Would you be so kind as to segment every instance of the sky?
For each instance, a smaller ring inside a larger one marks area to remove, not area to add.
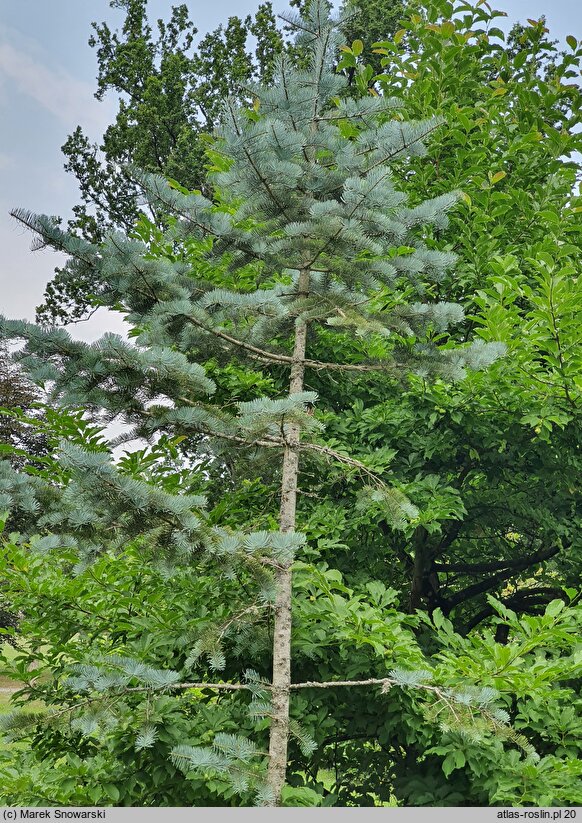
[[[22,207],[34,212],[70,217],[72,206],[79,200],[75,179],[63,170],[64,158],[59,148],[79,124],[90,139],[97,141],[114,118],[117,107],[115,97],[106,97],[102,103],[95,99],[97,65],[95,53],[88,45],[92,21],[106,21],[112,29],[122,24],[124,17],[120,10],[111,8],[107,0],[0,0],[0,314],[13,318],[34,319],[35,306],[42,302],[44,288],[63,259],[51,251],[30,252],[31,236],[8,215],[11,208]],[[499,26],[507,30],[515,21],[546,16],[551,35],[563,41],[568,33],[582,40],[582,0],[496,0],[493,5],[507,12],[507,20],[500,20]],[[191,18],[202,35],[235,14],[242,16],[255,11],[259,0],[215,0],[211,3],[187,0]],[[79,339],[94,340],[107,330],[122,332],[122,323],[117,317],[98,312],[89,322],[71,326],[70,332]],[[148,0],[149,20],[169,17],[172,0]],[[287,0],[274,0],[275,12],[285,11]]]

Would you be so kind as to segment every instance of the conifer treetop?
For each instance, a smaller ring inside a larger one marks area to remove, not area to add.
[[[226,100],[216,146],[223,166],[212,178],[223,198],[217,206],[199,193],[185,193],[159,177],[131,170],[151,205],[176,215],[165,234],[168,244],[196,240],[211,243],[200,262],[232,268],[255,265],[258,290],[243,295],[214,287],[204,276],[204,265],[189,267],[182,261],[151,257],[145,242],[112,231],[100,248],[65,233],[49,218],[18,211],[13,213],[39,235],[41,245],[47,244],[71,254],[71,276],[90,271],[105,289],[105,304],[126,310],[129,321],[144,330],[135,340],[138,345],[176,346],[188,353],[231,351],[235,346],[275,363],[289,353],[280,339],[289,335],[298,316],[318,325],[352,329],[361,334],[419,336],[432,326],[440,332],[463,319],[461,307],[446,303],[431,303],[425,299],[419,282],[438,281],[454,263],[454,254],[428,245],[421,235],[426,227],[444,228],[447,211],[458,199],[455,191],[407,208],[405,194],[395,186],[391,164],[425,152],[423,141],[442,123],[438,117],[414,123],[399,119],[394,100],[376,97],[357,102],[347,96],[347,80],[332,70],[340,20],[329,20],[326,2],[312,2],[305,18],[291,15],[286,20],[295,30],[310,59],[306,69],[296,68],[281,56],[271,86],[254,86],[255,110],[242,110],[233,99]],[[464,366],[483,367],[500,354],[499,346],[477,344],[452,353],[419,342],[414,346],[399,349],[397,361],[422,374],[439,373],[450,379],[462,377]],[[374,309],[370,297],[385,287],[401,294],[411,283],[421,300],[386,311]],[[299,271],[310,270],[310,294],[297,293]],[[383,363],[388,369],[396,353],[389,345]]]

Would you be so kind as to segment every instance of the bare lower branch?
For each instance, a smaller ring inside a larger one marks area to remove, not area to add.
[[[317,444],[304,442],[300,444],[300,449],[312,450],[325,455],[345,464],[356,468],[371,477],[376,484],[384,485],[379,475],[359,461],[355,459],[341,454],[328,446],[322,446]]]
[[[250,353],[253,358],[263,362],[292,366],[297,361],[291,356],[269,351],[253,345],[237,338],[221,330],[210,327],[191,315],[184,315],[188,320],[201,329],[217,337]],[[387,370],[391,364],[349,364],[333,363],[309,359],[302,359],[303,367],[318,369],[364,372],[383,371]]]
[[[257,684],[223,683],[189,682],[186,683],[174,684],[166,688],[172,689],[178,689],[182,690],[189,689],[206,689],[230,691],[248,690],[257,688]],[[142,691],[149,687],[133,687],[125,691]],[[270,689],[270,684],[261,684],[261,688]]]
[[[315,451],[359,470],[371,477],[375,483],[384,485],[378,474],[357,460],[342,454],[328,446],[306,442],[301,442],[296,445],[299,450],[308,450]],[[242,436],[220,432],[213,432],[209,430],[197,429],[198,433],[211,437],[228,440],[244,446],[258,446],[268,448],[284,448],[287,444],[282,438],[265,434],[258,438],[249,440]],[[189,406],[196,405],[182,396],[179,400]]]
[[[290,685],[290,689],[319,688],[349,687],[353,686],[358,687],[362,686],[379,685],[384,687],[393,685],[397,682],[390,678],[370,678],[363,680],[325,681],[324,682],[312,681],[307,681]]]

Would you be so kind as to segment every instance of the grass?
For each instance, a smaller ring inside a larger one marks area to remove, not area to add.
[[[10,711],[13,707],[11,703],[12,693],[7,691],[0,691],[0,714]],[[13,691],[18,689],[21,684],[17,681],[8,677],[0,675],[0,689],[9,689]],[[9,643],[0,645],[0,652],[7,661],[11,661],[19,653]],[[31,708],[37,706],[36,701],[34,705],[30,704]]]
[[[9,662],[14,659],[18,651],[9,644],[5,643],[0,645],[0,654]],[[18,682],[8,677],[0,675],[0,689],[8,688],[13,689],[18,687]]]
[[[0,692],[0,715],[9,712],[12,708],[10,701],[11,701],[11,695],[7,693]]]
[[[12,692],[0,691],[0,715],[9,713],[17,708],[22,710],[23,706],[14,706],[12,703]],[[11,660],[19,653],[9,644],[5,643],[0,645],[0,652],[7,661]],[[19,687],[19,682],[10,678],[0,675],[0,689],[6,689],[17,690]],[[1,744],[5,751],[13,751],[26,749],[28,744],[24,742],[12,742],[2,741]],[[25,710],[36,710],[43,706],[42,701],[32,701],[26,705]]]

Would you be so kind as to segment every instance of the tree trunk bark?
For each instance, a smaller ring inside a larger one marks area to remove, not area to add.
[[[277,591],[274,612],[273,663],[272,686],[272,716],[270,732],[268,782],[273,794],[273,806],[281,805],[281,793],[286,776],[289,723],[289,699],[291,676],[292,579],[291,563],[277,569],[276,576]],[[287,424],[285,428],[285,447],[283,457],[279,524],[280,532],[295,532],[299,457],[300,428],[295,424]],[[290,395],[303,391],[307,330],[307,322],[299,319],[296,323],[294,346],[289,388]],[[301,270],[298,282],[298,293],[305,295],[309,288],[309,270]]]
[[[414,533],[412,542],[414,547],[414,563],[410,594],[409,608],[409,612],[414,613],[416,609],[421,608],[423,603],[423,599],[427,593],[427,577],[430,564],[430,557],[426,543],[427,532],[423,527],[417,527]]]

